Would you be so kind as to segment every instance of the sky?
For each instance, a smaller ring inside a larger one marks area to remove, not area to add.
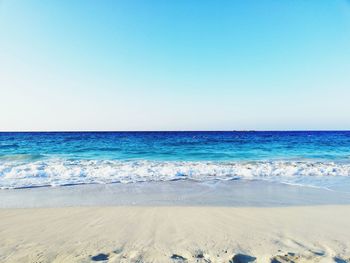
[[[146,130],[327,130],[350,129],[350,1],[342,0],[225,0],[214,1],[204,0],[119,0],[115,1],[77,0],[0,0],[0,131]]]

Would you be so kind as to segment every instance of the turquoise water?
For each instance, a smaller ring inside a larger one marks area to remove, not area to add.
[[[269,180],[310,186],[332,188],[344,185],[350,176],[350,131],[321,132],[313,131],[311,132],[86,132],[24,133],[0,133],[0,188],[12,188],[97,183],[127,183],[149,181],[180,180],[230,180],[234,179],[261,180]]]

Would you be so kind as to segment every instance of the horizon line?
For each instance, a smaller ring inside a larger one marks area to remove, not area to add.
[[[96,133],[109,133],[107,132],[114,133],[112,132],[119,133],[134,133],[141,132],[139,133],[146,132],[153,133],[170,132],[168,133],[175,132],[350,132],[350,130],[346,129],[307,129],[303,130],[299,129],[293,130],[260,130],[248,129],[236,130],[231,130],[25,130],[21,131],[17,130],[0,130],[0,133],[61,133],[75,133],[73,132],[82,133],[87,132]]]

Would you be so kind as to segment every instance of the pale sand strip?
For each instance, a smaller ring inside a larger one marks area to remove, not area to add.
[[[0,262],[89,262],[92,256],[102,253],[107,254],[110,262],[182,262],[169,258],[174,254],[180,255],[190,262],[210,262],[200,258],[203,250],[204,257],[212,262],[229,262],[235,253],[243,253],[257,257],[257,262],[270,262],[270,258],[274,255],[292,252],[302,255],[297,262],[334,262],[334,257],[346,258],[350,256],[350,206],[340,206],[282,207],[277,208],[209,207],[88,207],[21,209],[0,209]],[[193,258],[197,254],[198,258]]]

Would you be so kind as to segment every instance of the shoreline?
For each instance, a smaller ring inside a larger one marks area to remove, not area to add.
[[[328,190],[320,188],[292,185],[273,182],[255,180],[241,180],[219,181],[200,182],[183,180],[168,182],[150,182],[127,184],[100,184],[65,186],[63,187],[48,187],[0,190],[0,208],[24,208],[86,206],[216,206],[239,207],[245,206],[256,207],[273,207],[319,205],[343,205],[350,204],[350,193]]]

